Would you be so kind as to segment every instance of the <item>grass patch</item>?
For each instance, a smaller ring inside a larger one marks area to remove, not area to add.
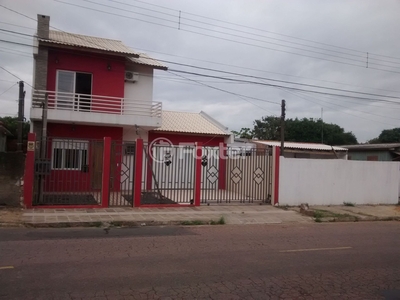
[[[226,224],[226,222],[223,216],[222,216],[216,221],[212,220],[210,223],[210,225],[222,225]]]
[[[101,227],[102,226],[102,222],[98,221],[99,222],[94,222],[92,223],[93,227]]]
[[[284,210],[288,210],[289,209],[289,205],[285,205],[283,206],[276,206],[279,208]]]
[[[346,213],[346,214],[335,213],[325,210],[315,210],[313,215],[315,222],[322,222],[322,218],[333,218],[333,220],[331,220],[331,222],[348,220],[354,221],[358,221],[359,220],[357,217]]]
[[[346,206],[354,207],[355,205],[355,203],[349,202],[343,202],[343,205]]]
[[[206,224],[206,222],[199,220],[195,220],[191,221],[183,221],[179,224],[184,225],[202,225]]]

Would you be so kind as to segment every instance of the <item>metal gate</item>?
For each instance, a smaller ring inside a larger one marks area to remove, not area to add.
[[[252,203],[256,202],[265,203],[271,203],[272,177],[272,151],[269,149],[248,149],[241,151],[235,151],[229,148],[222,153],[220,147],[203,147],[201,193],[201,203]]]
[[[195,159],[195,147],[193,146],[151,145],[144,144],[144,151],[141,204],[147,205],[152,204],[193,204],[194,194],[194,181]]]
[[[33,202],[33,206],[60,205],[101,205],[101,188],[103,157],[103,140],[74,139],[49,137],[49,138],[39,141],[36,151]]]
[[[133,206],[133,188],[135,172],[135,160],[136,144],[135,142],[119,141],[113,141],[111,145],[111,160],[110,181],[110,185],[109,206]]]

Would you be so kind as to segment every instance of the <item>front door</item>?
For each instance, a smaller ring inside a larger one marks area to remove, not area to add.
[[[92,189],[96,190],[101,189],[102,183],[102,179],[103,157],[103,142],[101,141],[94,141],[92,145],[92,154],[91,165],[92,173],[91,171],[92,176],[91,181]]]

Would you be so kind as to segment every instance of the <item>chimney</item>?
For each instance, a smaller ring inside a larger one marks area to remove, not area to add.
[[[42,15],[37,14],[38,21],[37,26],[37,34],[38,38],[49,39],[49,32],[50,16]]]

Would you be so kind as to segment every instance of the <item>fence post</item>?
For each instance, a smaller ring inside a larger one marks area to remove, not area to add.
[[[146,160],[147,164],[145,167],[147,171],[145,177],[146,175],[146,190],[151,190],[152,188],[152,184],[153,178],[152,174],[153,170],[153,157],[152,153],[153,153],[152,143],[148,143],[147,148],[147,156],[145,162]]]
[[[278,205],[279,203],[279,181],[280,161],[280,147],[275,147],[275,145],[272,149],[272,161],[273,159],[272,166],[273,166],[272,173],[273,178],[272,191],[272,204],[274,205]]]
[[[133,195],[133,206],[135,207],[139,207],[141,203],[141,189],[142,179],[143,173],[142,175],[143,161],[143,139],[137,139],[136,143],[135,160],[134,178]]]
[[[226,174],[227,154],[227,150],[226,152],[227,145],[224,143],[220,143],[219,146],[219,166],[218,183],[219,189],[224,190],[226,189]]]
[[[202,143],[198,142],[195,147],[195,175],[194,180],[195,178],[194,187],[194,205],[196,206],[200,206],[201,190],[201,179],[202,163],[201,165],[202,157]]]
[[[27,150],[25,162],[24,181],[23,189],[24,205],[27,208],[31,208],[33,203],[33,194],[35,170],[35,161],[36,139],[36,133],[29,133],[28,135]]]
[[[111,159],[111,138],[109,137],[104,137],[103,163],[102,178],[101,202],[101,207],[105,208],[109,206],[110,187]]]

